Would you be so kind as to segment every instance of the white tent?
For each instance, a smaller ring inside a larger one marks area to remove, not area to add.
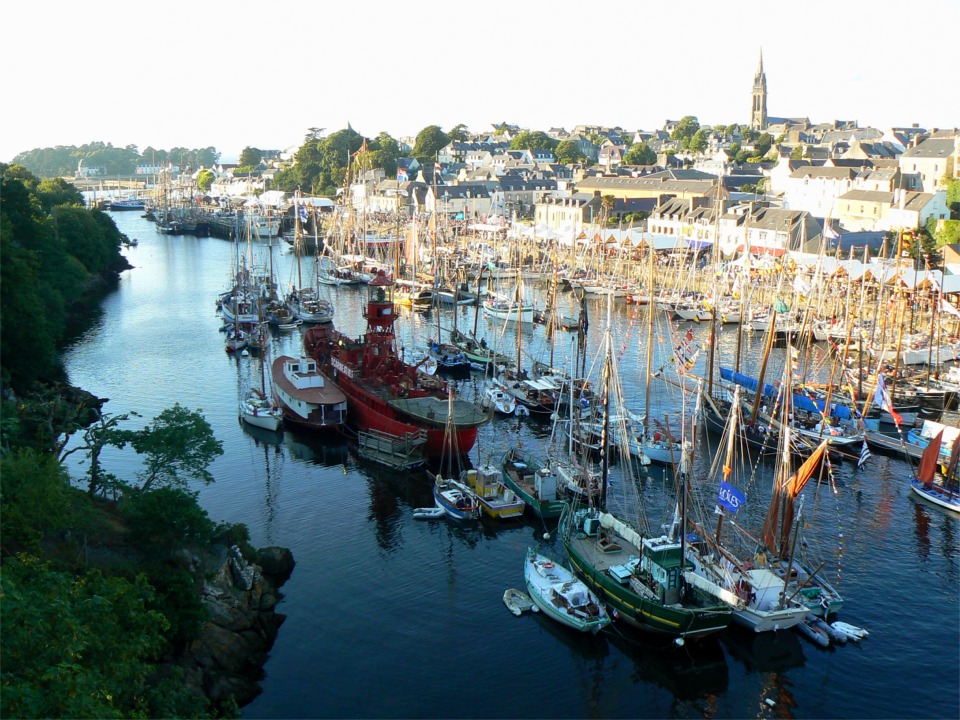
[[[264,205],[277,208],[282,206],[284,204],[284,200],[286,193],[276,190],[263,192],[258,198],[259,202]]]

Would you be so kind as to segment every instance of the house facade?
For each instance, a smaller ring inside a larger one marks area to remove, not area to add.
[[[917,229],[924,226],[929,218],[944,219],[949,217],[945,191],[934,193],[926,193],[903,190],[888,191],[854,190],[839,198],[836,216],[841,226],[848,231],[895,231],[901,229]]]
[[[951,138],[931,137],[908,149],[900,155],[899,162],[901,171],[908,180],[907,189],[932,193],[945,189],[944,177],[954,177],[960,150],[960,138]]]
[[[535,222],[538,227],[546,227],[560,235],[576,236],[583,230],[584,226],[593,222],[600,214],[602,210],[602,199],[598,193],[575,193],[568,196],[546,196],[535,206]]]

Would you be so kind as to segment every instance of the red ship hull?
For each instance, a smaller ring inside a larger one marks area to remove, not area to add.
[[[341,376],[335,380],[326,374],[328,381],[334,384],[347,396],[348,414],[347,419],[350,426],[357,430],[377,430],[398,436],[423,430],[427,430],[426,454],[431,457],[438,458],[451,451],[445,447],[445,427],[428,427],[404,417],[382,399],[354,383],[348,378]],[[478,427],[456,428],[455,446],[460,454],[467,454],[476,443]]]

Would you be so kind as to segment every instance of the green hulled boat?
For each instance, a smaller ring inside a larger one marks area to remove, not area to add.
[[[614,616],[640,629],[670,636],[679,640],[702,637],[725,629],[733,619],[733,607],[714,598],[713,588],[701,588],[702,581],[681,563],[683,550],[681,542],[667,536],[643,538],[627,524],[608,513],[591,508],[580,508],[566,513],[561,520],[560,533],[574,570],[613,612]]]
[[[501,464],[504,483],[525,501],[527,507],[541,519],[558,519],[568,504],[558,497],[557,478],[550,468],[528,453],[519,448],[511,448],[503,457]]]

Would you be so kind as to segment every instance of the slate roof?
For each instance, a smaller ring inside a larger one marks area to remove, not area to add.
[[[951,138],[929,138],[920,143],[916,146],[905,151],[900,158],[908,158],[912,157],[921,158],[945,158],[950,156],[955,150],[955,141]]]

